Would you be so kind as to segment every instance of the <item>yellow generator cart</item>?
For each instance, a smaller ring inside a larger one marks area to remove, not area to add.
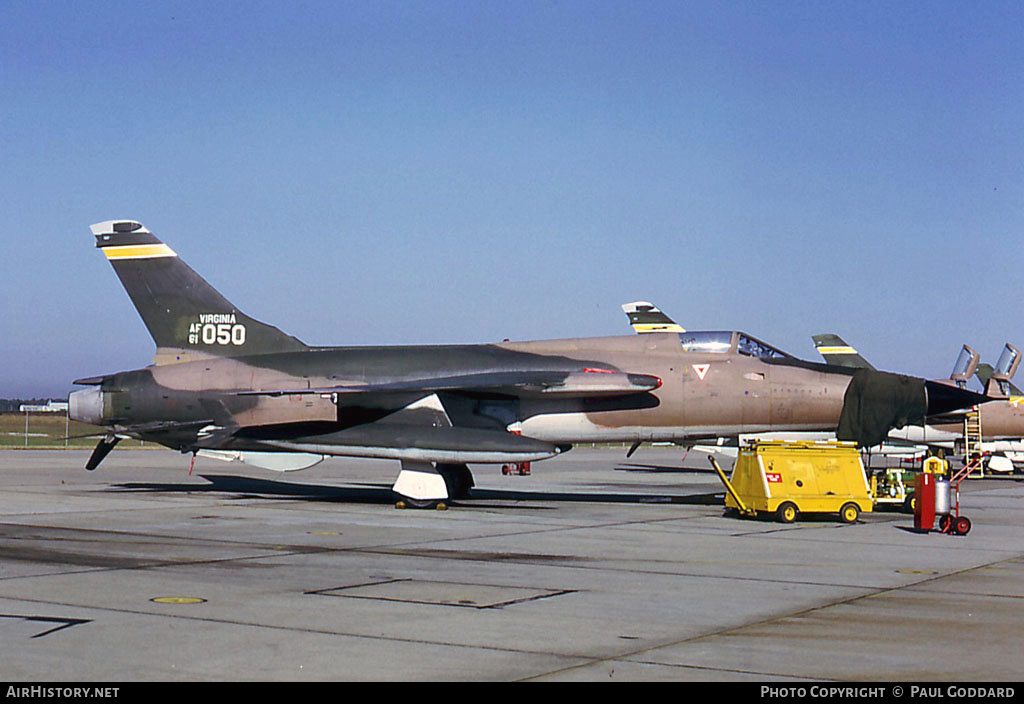
[[[727,489],[724,506],[745,515],[774,514],[782,523],[793,523],[801,513],[834,513],[845,523],[854,523],[862,512],[870,512],[874,504],[859,452],[852,443],[763,441],[740,448],[730,482],[712,456],[711,461]]]

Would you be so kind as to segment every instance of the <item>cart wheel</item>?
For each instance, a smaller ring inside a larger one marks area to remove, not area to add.
[[[791,502],[785,502],[779,506],[776,512],[776,517],[780,522],[789,524],[794,522],[797,518],[799,514],[799,510],[795,504]]]
[[[971,529],[972,525],[970,520],[965,516],[960,516],[953,522],[953,533],[960,535],[966,535]]]
[[[951,524],[951,517],[948,515],[943,515],[939,517],[938,524],[939,530],[943,533],[950,532]]]
[[[910,513],[914,513],[916,505],[915,494],[910,494],[906,496],[904,501],[903,506],[906,512]]]
[[[839,512],[840,520],[844,523],[851,524],[856,522],[859,516],[860,511],[859,506],[855,503],[851,502],[843,505]]]

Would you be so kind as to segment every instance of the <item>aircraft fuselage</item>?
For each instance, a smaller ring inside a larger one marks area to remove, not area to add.
[[[80,392],[75,408],[93,411],[74,410],[79,419],[99,425],[134,426],[162,422],[190,423],[207,420],[213,426],[272,427],[306,423],[312,434],[342,430],[382,418],[422,398],[423,392],[409,391],[371,398],[323,393],[293,393],[296,389],[398,383],[406,379],[440,378],[457,368],[463,374],[507,372],[641,370],[662,380],[661,386],[647,393],[605,398],[544,397],[543,393],[516,398],[498,393],[439,395],[447,413],[458,416],[459,426],[520,430],[524,436],[556,443],[605,441],[672,440],[777,430],[834,430],[842,410],[844,393],[851,379],[849,371],[801,361],[798,367],[735,353],[698,353],[683,351],[677,333],[660,334],[475,345],[386,347],[321,347],[303,351],[240,357],[209,357],[189,362],[148,367],[107,376],[102,385]],[[285,395],[243,395],[239,393],[279,390],[293,390]],[[197,427],[180,433],[183,446],[196,436]]]

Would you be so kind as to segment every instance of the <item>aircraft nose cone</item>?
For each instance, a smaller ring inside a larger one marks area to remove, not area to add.
[[[98,388],[90,388],[72,392],[69,396],[69,417],[73,420],[94,425],[102,425],[102,391]]]
[[[968,408],[972,406],[992,400],[990,397],[951,385],[934,381],[925,381],[927,404],[927,416],[939,415],[960,409]]]

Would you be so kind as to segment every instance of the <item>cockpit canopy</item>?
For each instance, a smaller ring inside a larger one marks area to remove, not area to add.
[[[736,331],[689,331],[679,334],[681,345],[685,351],[694,352],[723,354],[732,352],[754,357],[776,359],[793,359],[792,356],[742,332]]]

